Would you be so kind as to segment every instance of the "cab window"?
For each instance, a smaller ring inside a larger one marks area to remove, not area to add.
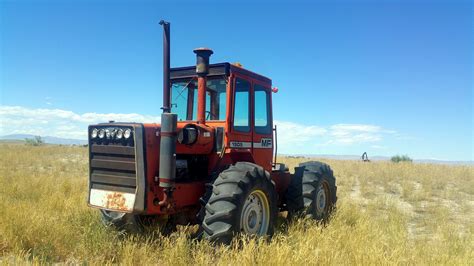
[[[254,108],[255,112],[254,114],[255,132],[258,134],[271,134],[272,130],[270,122],[271,120],[270,115],[270,93],[263,86],[256,84],[254,87],[254,94],[255,104]]]
[[[247,81],[236,77],[235,83],[234,98],[234,108],[233,123],[234,123],[233,127],[235,131],[242,132],[250,132],[250,122],[249,124],[250,119],[249,115],[250,115],[249,109],[250,95],[250,83]]]
[[[178,114],[178,121],[186,121],[197,120],[198,90],[197,79],[189,79],[174,81],[172,83],[171,97],[172,99],[172,112]],[[207,80],[206,89],[206,120],[225,120],[226,116],[226,80],[223,78],[212,78]]]

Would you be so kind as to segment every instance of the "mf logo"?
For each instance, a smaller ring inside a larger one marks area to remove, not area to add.
[[[262,138],[261,141],[261,146],[264,147],[272,147],[272,139],[268,138]]]

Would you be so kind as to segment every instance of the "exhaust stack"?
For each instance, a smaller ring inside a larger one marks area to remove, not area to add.
[[[207,75],[209,72],[209,58],[213,53],[212,49],[206,48],[198,48],[193,51],[196,53],[196,72],[198,76],[198,102],[197,119],[199,124],[205,124],[206,112],[205,114],[206,100]]]
[[[176,173],[176,145],[177,115],[169,112],[171,111],[170,96],[170,91],[171,87],[170,80],[170,23],[162,20],[159,24],[163,26],[163,108],[162,106],[163,112],[161,116],[160,150],[159,173],[159,183],[160,187],[164,188],[164,197],[158,204],[167,208],[172,208],[172,195]]]
[[[171,109],[170,98],[170,23],[162,20],[158,23],[163,26],[163,106],[162,108],[164,113],[169,113]]]

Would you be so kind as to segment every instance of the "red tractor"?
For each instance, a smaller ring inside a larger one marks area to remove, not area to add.
[[[88,205],[100,209],[104,221],[121,229],[133,231],[139,230],[146,217],[163,217],[171,224],[199,224],[199,237],[220,243],[229,243],[234,235],[240,233],[262,236],[272,235],[278,212],[287,210],[290,215],[304,213],[318,220],[326,219],[336,202],[336,188],[334,174],[328,165],[318,162],[301,163],[292,174],[284,164],[276,162],[276,129],[273,124],[272,105],[272,80],[266,77],[229,63],[208,64],[212,50],[205,48],[194,49],[198,60],[196,66],[170,68],[169,23],[162,20],[164,44],[163,111],[160,124],[110,122],[89,126],[89,160],[90,164]]]

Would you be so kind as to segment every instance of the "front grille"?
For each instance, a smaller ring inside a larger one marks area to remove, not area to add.
[[[89,127],[89,160],[90,166],[89,185],[89,189],[97,189],[111,191],[130,193],[137,195],[136,206],[137,211],[144,209],[144,176],[145,170],[143,140],[143,128],[141,124],[117,124],[105,124],[93,125]],[[132,136],[128,139],[121,138],[121,139],[114,138],[113,133],[111,136],[102,138],[96,137],[92,139],[91,134],[93,129],[101,130],[102,129],[114,130],[123,129],[132,129]]]
[[[124,192],[135,193],[136,185],[136,176],[135,147],[125,146],[119,146],[115,144],[99,145],[101,144],[92,143],[91,147],[90,162],[90,179],[92,187],[93,188]]]

